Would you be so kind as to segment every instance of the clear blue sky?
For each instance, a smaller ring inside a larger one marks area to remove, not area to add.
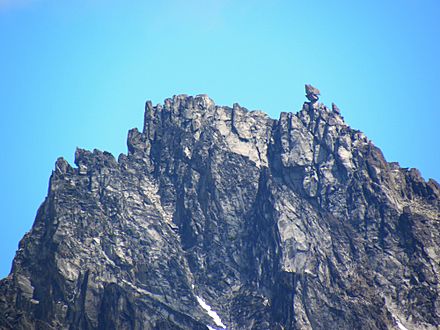
[[[440,179],[439,119],[440,63],[440,4],[439,0],[301,1],[235,1],[229,0],[141,1],[77,0],[73,1],[19,0],[0,0],[0,171],[1,185],[0,208],[0,278],[8,273],[19,240],[31,227],[38,207],[46,195],[49,176],[57,156],[63,156],[72,163],[75,147],[106,149],[116,155],[126,151],[126,134],[129,128],[142,126],[144,102],[149,98],[156,104],[175,94],[209,94],[218,104],[229,105],[236,102],[251,109],[262,109],[276,119],[281,111],[298,111],[304,100],[304,82],[320,87],[324,103],[336,102],[350,126],[365,132],[383,151],[388,161],[399,161],[402,167],[418,167],[426,178]]]

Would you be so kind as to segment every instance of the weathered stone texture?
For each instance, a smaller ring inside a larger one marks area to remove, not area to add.
[[[143,131],[131,130],[128,136],[128,154],[116,158],[106,152],[77,149],[74,168],[61,158],[57,160],[50,182],[48,195],[39,210],[34,225],[21,241],[9,276],[0,282],[0,329],[202,329],[213,328],[244,329],[438,329],[440,322],[440,186],[433,180],[425,182],[416,169],[401,169],[397,163],[388,163],[379,149],[360,132],[347,126],[336,105],[330,109],[318,102],[319,89],[306,85],[308,101],[298,113],[282,113],[277,121],[258,111],[249,111],[235,103],[232,108],[218,106],[207,96],[176,96],[155,107],[147,101]],[[200,298],[217,313],[221,323],[201,305]]]

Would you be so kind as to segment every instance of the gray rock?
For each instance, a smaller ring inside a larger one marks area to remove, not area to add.
[[[340,110],[338,106],[334,103],[332,103],[332,110],[337,113],[340,114]]]
[[[212,328],[245,329],[437,329],[440,323],[440,186],[433,180],[425,182],[416,169],[401,169],[397,163],[388,163],[380,151],[362,133],[347,126],[338,111],[317,103],[319,91],[309,85],[306,89],[309,100],[297,114],[282,113],[277,121],[258,111],[250,111],[236,104],[232,107],[217,106],[207,95],[175,96],[156,106],[146,102],[143,131],[132,129],[128,135],[128,153],[115,158],[107,152],[76,150],[74,168],[60,157],[51,176],[48,195],[39,210],[34,225],[21,241],[9,276],[0,282],[0,329],[203,329]]]
[[[319,99],[320,92],[319,89],[316,88],[309,84],[306,84],[305,86],[306,96],[309,101],[313,103],[318,101]]]

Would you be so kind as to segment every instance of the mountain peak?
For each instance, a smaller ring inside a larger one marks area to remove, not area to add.
[[[401,169],[397,163],[388,163],[382,153],[363,133],[347,126],[334,103],[330,109],[319,101],[320,90],[306,84],[307,101],[298,113],[284,113],[276,120],[259,111],[250,111],[236,103],[231,107],[217,105],[206,95],[176,95],[155,106],[146,101],[143,130],[130,129],[127,140],[128,152],[116,159],[106,151],[76,149],[74,169],[62,158],[58,159],[51,177],[48,195],[38,211],[34,225],[21,241],[10,276],[0,282],[0,329],[64,328],[79,329],[302,329],[390,329],[398,327],[432,329],[440,323],[439,302],[440,222],[440,187],[435,181],[424,182],[417,170]]]

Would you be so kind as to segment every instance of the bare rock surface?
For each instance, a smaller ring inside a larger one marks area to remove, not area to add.
[[[311,102],[315,102],[319,100],[320,90],[315,87],[309,84],[306,84],[305,87],[306,95],[307,99]]]
[[[156,106],[146,102],[143,131],[132,129],[128,135],[128,155],[121,154],[117,160],[108,152],[77,149],[74,168],[60,157],[51,175],[48,194],[40,208],[32,228],[21,241],[9,276],[0,282],[0,329],[440,329],[440,185],[433,180],[424,181],[417,170],[400,168],[398,164],[387,162],[381,152],[363,133],[348,127],[335,104],[331,109],[318,102],[320,91],[306,84],[307,101],[298,113],[282,113],[277,121],[258,111],[249,111],[235,103],[233,107],[217,106],[207,95],[177,95]]]

